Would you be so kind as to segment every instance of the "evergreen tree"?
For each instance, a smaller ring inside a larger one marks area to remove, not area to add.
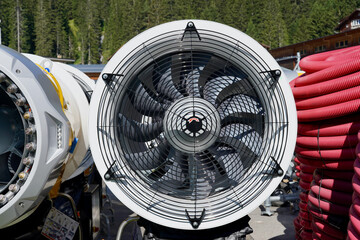
[[[16,49],[16,1],[12,0],[1,0],[0,3],[0,10],[1,8],[0,14],[1,20],[2,40],[2,44],[10,47],[14,49]]]
[[[35,46],[35,54],[42,56],[49,57],[54,57],[54,51],[55,39],[53,19],[52,2],[51,0],[38,0],[36,8],[35,21],[35,25],[34,23],[36,37]]]
[[[121,46],[137,34],[153,26],[170,21],[184,19],[204,19],[224,23],[243,31],[262,43],[274,48],[328,35],[334,33],[334,28],[341,19],[355,10],[356,6],[360,6],[360,0],[271,0],[267,1],[259,0],[71,0],[19,0],[20,6],[20,40],[22,51],[47,56],[69,58],[74,58],[78,64],[105,62]],[[0,0],[0,14],[2,33],[2,43],[17,50],[16,0]]]
[[[259,33],[257,29],[257,28],[253,22],[252,18],[251,18],[248,23],[247,26],[246,30],[246,34],[255,39],[259,39],[260,38]]]
[[[21,16],[20,20],[21,26],[20,30],[21,40],[21,48],[22,52],[29,53],[34,53],[35,49],[35,27],[34,23],[35,23],[34,17],[36,12],[34,6],[36,6],[36,0],[28,0],[24,1],[21,1],[21,9],[20,7]]]
[[[247,1],[243,0],[229,0],[231,1],[226,1],[226,3],[225,7],[226,11],[224,14],[223,19],[224,23],[238,29],[242,31],[245,31],[248,24],[247,8],[246,3],[247,5]]]
[[[69,1],[65,0],[58,0],[53,3],[55,3],[54,10],[57,14],[55,14],[55,26],[56,41],[55,48],[56,56],[59,58],[68,58],[70,54],[70,49],[69,36],[70,32],[69,21],[69,12],[71,12],[71,5]]]
[[[146,24],[146,28],[150,28],[152,27],[168,21],[171,17],[171,7],[167,0],[146,0],[144,3],[143,9],[143,13],[145,17]]]
[[[358,6],[360,6],[360,5],[359,3],[358,5],[356,0],[337,0],[335,1],[329,1],[329,4],[333,4],[334,7],[336,11],[336,16],[337,20],[340,20],[352,13],[356,8]]]
[[[191,0],[174,0],[172,10],[173,12],[172,17],[173,15],[173,19],[170,20],[192,19],[195,18],[195,14],[193,9],[192,8],[193,1]]]
[[[279,0],[268,0],[260,11],[253,11],[252,16],[250,19],[248,26],[247,33],[261,43],[267,45],[271,48],[275,48],[287,45],[288,43],[288,35],[286,25],[283,19],[280,5]],[[259,4],[255,1],[251,1],[251,4]]]
[[[122,44],[122,38],[121,34],[123,22],[122,21],[122,16],[121,5],[119,1],[117,0],[110,0],[109,14],[105,21],[105,26],[104,45],[103,58],[104,56],[103,62],[106,62],[108,58],[110,58],[115,52]]]
[[[100,45],[101,37],[101,31],[100,24],[101,22],[100,17],[99,6],[100,0],[87,0],[85,1],[81,1],[78,6],[78,16],[75,22],[79,28],[78,35],[80,43],[80,61],[82,64],[100,63],[101,47],[101,43]],[[85,12],[87,14],[79,14]]]
[[[336,10],[334,4],[334,2],[330,0],[326,2],[321,0],[316,0],[318,1],[315,1],[310,12],[309,19],[310,22],[308,26],[311,39],[322,37],[327,35],[334,34],[334,29],[337,24],[336,14]]]
[[[206,3],[200,17],[202,19],[214,21],[222,22],[222,14],[220,9],[225,9],[223,8],[219,8],[218,4],[222,1],[211,0],[207,3]]]

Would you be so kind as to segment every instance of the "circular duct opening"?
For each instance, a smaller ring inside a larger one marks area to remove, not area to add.
[[[31,169],[36,148],[36,143],[35,122],[31,115],[31,109],[24,95],[15,83],[2,72],[0,70],[0,131],[2,134],[0,142],[0,198],[1,202],[0,205],[5,205],[20,189],[20,188],[24,183]]]

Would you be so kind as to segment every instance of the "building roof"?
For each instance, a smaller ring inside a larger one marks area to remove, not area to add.
[[[345,35],[351,35],[353,31],[354,33],[360,31],[359,27],[358,29],[353,29],[346,32],[337,33],[330,35],[329,35],[322,37],[301,42],[289,45],[277,48],[276,48],[269,50],[270,54],[272,51],[276,51],[281,49],[290,48],[294,47],[298,45],[302,45],[313,42],[321,40],[327,40],[333,38],[339,37]]]
[[[86,65],[76,64],[72,64],[70,65],[85,73],[101,73],[105,65],[103,64],[94,64]]]
[[[334,30],[339,31],[341,31],[339,30],[343,27],[342,26],[346,24],[348,20],[352,18],[356,14],[360,11],[360,8],[356,8],[354,12],[353,12],[349,15],[341,20],[339,24],[336,26]]]

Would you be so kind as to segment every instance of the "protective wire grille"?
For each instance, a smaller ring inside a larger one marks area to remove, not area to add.
[[[279,173],[279,168],[287,139],[287,120],[286,104],[283,94],[272,69],[250,48],[242,43],[224,34],[199,28],[196,32],[181,29],[160,34],[138,46],[118,64],[114,71],[103,76],[107,83],[102,95],[98,111],[98,135],[101,154],[108,168],[105,178],[116,182],[125,195],[139,206],[163,218],[177,222],[192,222],[191,217],[197,218],[202,215],[201,221],[206,222],[218,220],[243,209],[264,191],[272,178]]]

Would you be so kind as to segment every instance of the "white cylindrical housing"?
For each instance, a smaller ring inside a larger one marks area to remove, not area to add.
[[[292,158],[296,140],[297,121],[295,104],[289,84],[280,67],[267,50],[249,36],[231,27],[218,23],[200,20],[183,20],[163,24],[152,28],[136,36],[118,50],[105,67],[99,78],[91,100],[89,129],[90,143],[95,163],[106,184],[119,200],[136,213],[150,221],[172,228],[190,230],[215,228],[230,223],[247,215],[262,203],[278,186]]]

